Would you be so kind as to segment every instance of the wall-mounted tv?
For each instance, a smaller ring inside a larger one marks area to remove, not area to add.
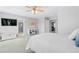
[[[1,18],[1,25],[4,26],[17,26],[17,19],[13,19],[5,18]]]

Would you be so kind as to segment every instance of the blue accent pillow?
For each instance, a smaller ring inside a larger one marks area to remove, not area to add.
[[[71,40],[75,41],[77,39],[75,38]]]
[[[77,47],[79,47],[79,32],[76,36],[75,41],[76,48]]]

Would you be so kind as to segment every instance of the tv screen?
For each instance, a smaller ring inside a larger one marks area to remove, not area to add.
[[[1,25],[4,26],[17,26],[17,20],[15,19],[11,19],[5,18],[1,18]]]

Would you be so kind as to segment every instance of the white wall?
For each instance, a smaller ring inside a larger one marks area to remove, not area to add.
[[[37,21],[39,21],[39,25],[38,23],[39,28],[39,32],[40,34],[45,32],[45,22],[44,18],[41,18]]]
[[[2,12],[0,13],[0,18],[11,18],[11,19],[17,19],[17,23],[19,22],[23,22],[24,27],[23,28],[24,29],[24,37],[23,38],[11,39],[12,40],[2,41],[2,42],[0,42],[0,52],[24,52],[25,51],[25,47],[26,47],[26,41],[27,41],[27,30],[26,29],[28,28],[26,26],[25,20],[27,20],[27,18],[21,16],[15,15],[14,14],[4,13]],[[0,33],[3,33],[3,34],[15,34],[15,35],[18,34],[18,23],[17,26],[1,26],[1,24],[0,24]],[[1,19],[0,19],[1,20]],[[0,22],[1,22],[1,21]],[[7,39],[7,38],[6,39]]]
[[[60,33],[60,34],[69,34],[72,33],[74,30],[79,28],[79,7],[68,7],[68,6],[66,7],[66,6],[63,6],[63,7],[55,7],[55,9],[53,9],[51,13],[50,12],[48,17],[56,17],[58,21],[57,22],[58,22],[58,33]],[[44,16],[39,19],[39,28],[40,28],[40,33],[45,33],[45,18],[46,16]],[[53,13],[53,10],[55,11],[55,13]],[[51,6],[52,9],[53,7]],[[55,10],[56,9],[56,11]],[[50,15],[52,15],[50,16]]]
[[[64,34],[69,34],[73,31],[77,29],[79,29],[79,7],[60,7],[58,13],[58,32]]]

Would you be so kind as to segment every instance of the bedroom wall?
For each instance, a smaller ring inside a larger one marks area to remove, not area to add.
[[[25,25],[26,23],[25,23],[25,20],[27,20],[27,18],[21,16],[15,15],[14,14],[4,13],[3,12],[0,13],[0,18],[4,17],[4,18],[12,18],[12,19],[17,19],[17,22],[23,22],[24,27],[23,28],[24,29],[24,33],[25,34],[24,37],[21,39],[22,38],[12,39],[12,40],[7,40],[7,41],[0,42],[0,52],[24,52],[25,51],[25,46],[26,46],[26,40],[28,40],[26,39],[27,38],[26,36],[27,36],[27,30],[26,30],[27,28],[26,25]],[[1,26],[1,24],[0,24],[0,33],[3,33],[3,34],[6,33],[9,34],[10,33],[10,34],[15,34],[16,35],[18,33],[18,23],[17,26]],[[0,19],[1,20],[1,19]],[[1,22],[1,21],[0,21]],[[6,39],[7,39],[7,38]]]
[[[53,9],[51,13],[48,14],[50,18],[51,17],[58,15],[56,16],[58,17],[56,17],[58,21],[57,20],[58,24],[58,33],[61,34],[68,34],[68,35],[72,33],[74,30],[79,28],[79,7],[74,7],[62,6],[64,7],[61,6],[59,7],[57,7]],[[44,17],[39,18],[39,25],[40,33],[45,33],[45,17],[47,16],[42,16]],[[56,13],[53,12],[54,10],[55,12]],[[51,8],[53,8],[52,6]],[[55,11],[55,9],[56,9],[56,10]]]
[[[0,21],[2,17],[3,18],[8,18],[13,19],[17,19],[17,23],[20,22],[24,22],[25,19],[23,17],[15,15],[9,14],[10,13],[1,12],[0,15]],[[6,32],[10,33],[16,33],[14,34],[18,33],[18,23],[17,26],[1,26],[1,24],[0,25],[0,31],[4,33],[8,33]],[[1,23],[1,20],[0,22]],[[9,29],[9,32],[8,31]]]
[[[45,22],[44,18],[41,18],[37,21],[39,21],[38,27],[39,25],[38,29],[39,27],[39,33],[42,34],[40,33],[45,33]]]
[[[79,7],[60,7],[58,11],[58,32],[64,34],[71,34],[74,30],[79,29]]]

